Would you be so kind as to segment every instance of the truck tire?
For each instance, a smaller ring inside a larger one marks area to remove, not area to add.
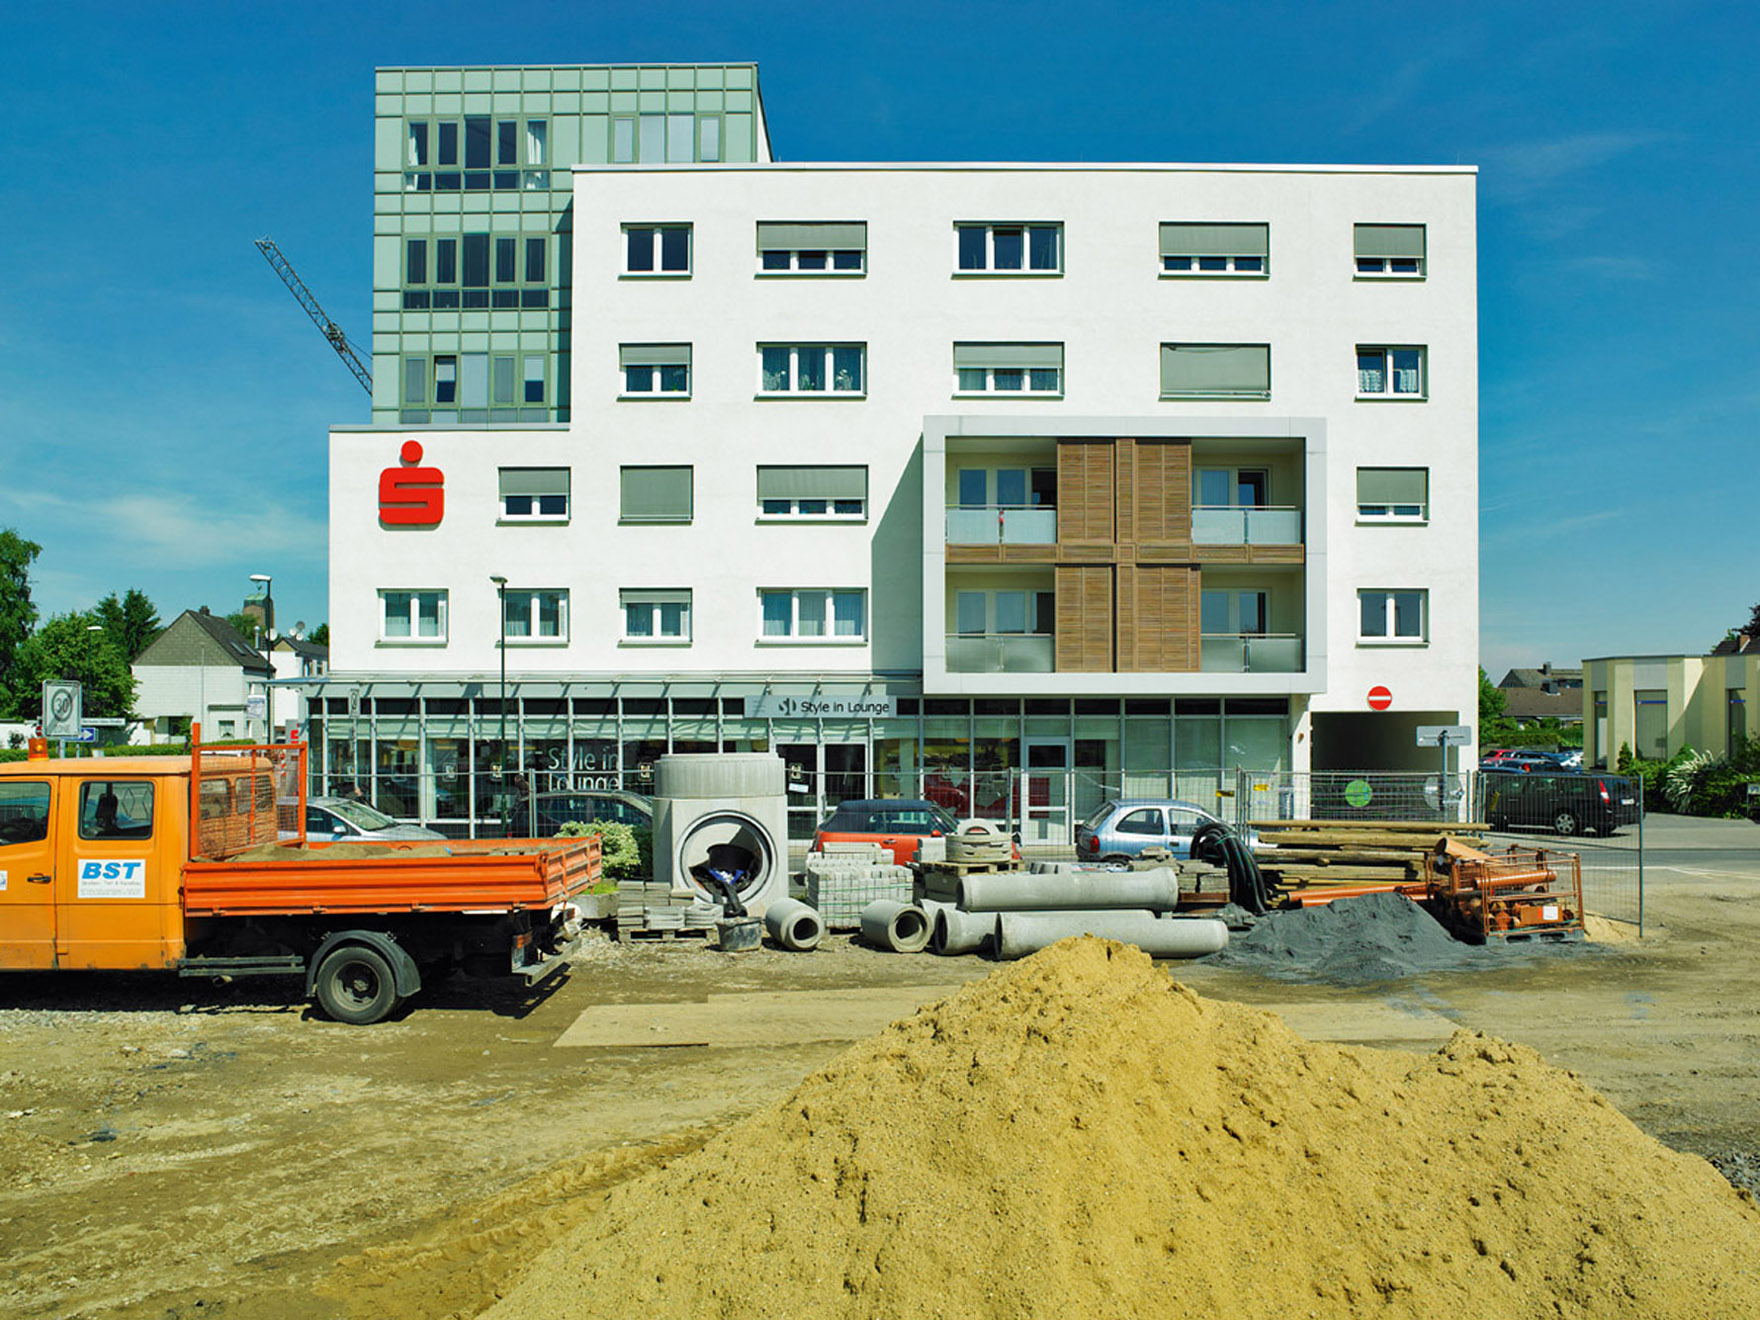
[[[314,983],[314,994],[321,1009],[335,1021],[356,1025],[365,1025],[380,1021],[394,1011],[401,1002],[390,965],[381,954],[364,945],[350,944],[332,950],[319,966]]]

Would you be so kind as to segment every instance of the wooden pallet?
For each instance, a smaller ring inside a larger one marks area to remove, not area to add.
[[[637,927],[621,921],[616,925],[616,940],[620,945],[635,941],[672,943],[681,940],[691,940],[705,938],[713,931],[713,927]]]

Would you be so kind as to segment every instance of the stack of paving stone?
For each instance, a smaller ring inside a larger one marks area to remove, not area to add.
[[[859,929],[861,909],[880,898],[909,904],[912,897],[912,876],[909,868],[891,863],[889,852],[879,844],[852,842],[827,842],[823,851],[808,854],[806,864],[806,904],[816,909],[829,930]]]
[[[721,911],[719,906],[701,899],[683,899],[675,897],[667,886],[636,881],[626,881],[619,884],[616,920],[619,941],[632,937],[657,936],[670,939],[680,935],[704,935],[714,928]]]

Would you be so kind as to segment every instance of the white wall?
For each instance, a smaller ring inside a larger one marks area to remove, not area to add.
[[[1396,710],[1474,710],[1477,654],[1477,367],[1473,172],[1459,169],[773,165],[580,170],[574,211],[573,424],[559,428],[401,433],[338,429],[333,435],[331,528],[333,668],[340,672],[490,674],[498,667],[494,572],[516,587],[569,587],[572,637],[567,647],[509,648],[509,673],[916,671],[923,663],[921,440],[926,415],[1020,414],[1025,431],[1054,434],[1058,416],[1172,417],[1277,435],[1293,419],[1320,419],[1327,435],[1324,465],[1307,492],[1311,553],[1329,633],[1326,681],[1309,710],[1364,710],[1369,687],[1390,686]],[[757,521],[754,482],[758,463],[867,463],[871,513],[866,525],[775,525]],[[1159,401],[1161,342],[1270,343],[1273,397],[1266,403]],[[869,587],[870,645],[768,647],[758,640],[758,587]],[[1067,385],[1061,399],[953,399],[952,342],[1062,341]],[[756,276],[757,220],[866,220],[868,273],[862,279]],[[1269,222],[1269,278],[1159,278],[1158,223],[1169,220]],[[866,398],[757,399],[759,342],[868,344]],[[1062,221],[1065,273],[1056,277],[955,275],[955,221]],[[382,529],[375,514],[377,476],[412,434],[447,476],[446,521],[431,532]],[[693,464],[697,515],[690,526],[617,526],[618,465],[631,462]],[[496,526],[496,467],[571,465],[574,515],[567,527]],[[619,587],[692,587],[695,643],[686,650],[620,646]],[[1356,525],[1356,466],[1428,466],[1433,516],[1420,527]],[[449,588],[450,638],[444,649],[378,646],[377,586]],[[694,346],[692,398],[620,402],[619,343],[688,342]],[[1422,647],[1358,646],[1356,590],[1361,586],[1428,589],[1430,637]],[[1354,279],[1353,223],[1425,223],[1428,277],[1418,282]],[[1428,349],[1426,402],[1359,401],[1355,396],[1357,344],[1424,344]],[[694,267],[689,279],[623,278],[623,223],[691,221]],[[1181,675],[1162,690],[1214,691],[1207,675]]]

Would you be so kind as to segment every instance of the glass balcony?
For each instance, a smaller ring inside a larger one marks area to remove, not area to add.
[[[985,545],[1008,544],[1051,545],[1057,541],[1056,508],[1043,506],[1026,507],[990,505],[951,507],[946,510],[946,543],[958,545]]]
[[[1302,543],[1302,511],[1298,508],[1276,507],[1194,506],[1192,513],[1192,540],[1197,545],[1293,545]]]
[[[1201,639],[1201,671],[1212,673],[1297,673],[1303,670],[1303,639],[1300,635],[1247,634],[1204,634]]]
[[[1054,637],[1044,634],[966,634],[946,636],[947,670],[952,673],[1054,673]]]

